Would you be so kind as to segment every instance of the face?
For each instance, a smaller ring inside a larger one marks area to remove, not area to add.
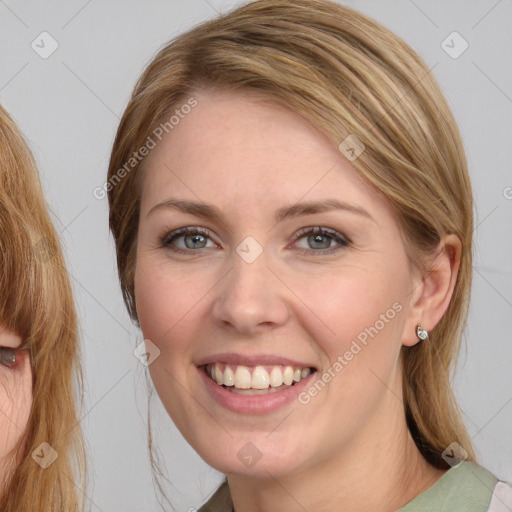
[[[32,404],[32,375],[29,354],[25,350],[18,352],[14,350],[22,344],[22,338],[15,333],[4,328],[0,324],[0,489],[4,484],[5,476],[13,464],[12,451],[22,436],[26,428]]]
[[[157,355],[149,367],[157,391],[170,416],[190,444],[211,465],[225,473],[281,476],[301,471],[337,456],[342,457],[369,439],[381,438],[387,428],[391,433],[402,412],[399,355],[414,280],[396,219],[390,209],[321,133],[297,115],[275,105],[261,103],[255,95],[207,91],[194,96],[199,103],[152,151],[145,162],[135,273],[135,293],[139,322],[150,354]]]

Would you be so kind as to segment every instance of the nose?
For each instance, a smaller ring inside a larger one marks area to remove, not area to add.
[[[212,305],[212,314],[214,321],[225,328],[229,328],[236,332],[247,336],[258,333],[266,329],[272,329],[285,324],[290,316],[285,295],[286,291],[282,284],[268,267],[266,258],[264,253],[250,264],[234,252],[232,269],[213,291],[217,294]]]

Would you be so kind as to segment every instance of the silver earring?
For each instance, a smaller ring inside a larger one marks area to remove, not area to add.
[[[421,323],[417,325],[416,333],[419,339],[425,341],[426,339],[427,341],[429,337],[428,332],[421,327]]]

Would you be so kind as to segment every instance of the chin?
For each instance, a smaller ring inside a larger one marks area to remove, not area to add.
[[[212,443],[211,438],[198,444],[192,444],[192,446],[205,462],[217,470],[225,474],[241,475],[256,478],[283,478],[299,471],[304,464],[302,460],[300,447],[280,442],[269,442],[269,432],[252,432],[254,433],[231,437],[226,436],[223,443]]]

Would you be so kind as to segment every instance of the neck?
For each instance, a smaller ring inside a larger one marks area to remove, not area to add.
[[[394,512],[433,485],[447,471],[437,469],[428,464],[417,448],[407,427],[402,405],[400,401],[398,407],[394,404],[399,421],[388,422],[387,428],[383,428],[386,424],[378,414],[376,420],[347,447],[342,448],[328,458],[306,468],[280,478],[253,478],[249,475],[229,475],[228,480],[235,511],[254,512],[271,512],[285,510],[292,512],[303,512],[307,510],[321,510],[325,512]],[[390,418],[388,407],[386,417]]]

